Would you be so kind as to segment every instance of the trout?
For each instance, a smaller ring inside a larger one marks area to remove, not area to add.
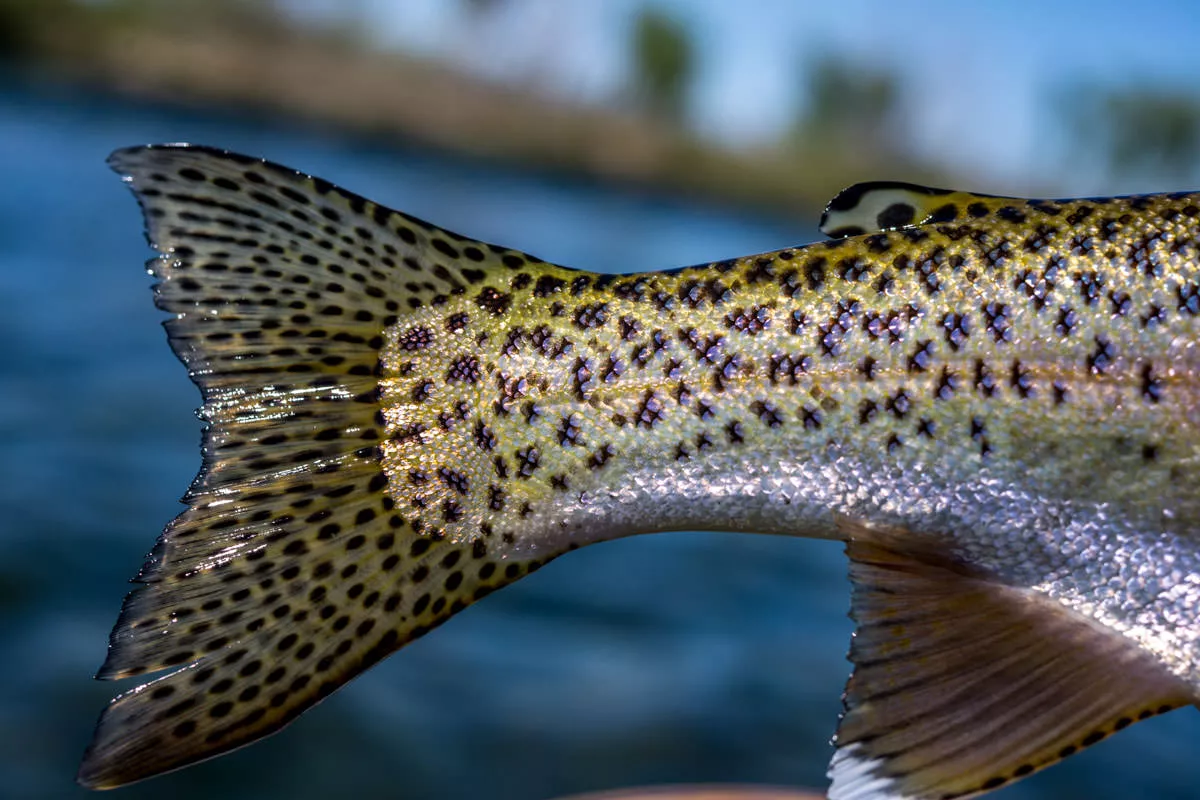
[[[882,182],[855,185],[833,198],[821,222],[828,241],[688,268],[618,275],[576,270],[457,235],[287,167],[210,148],[172,144],[119,150],[109,160],[139,199],[156,256],[148,265],[171,344],[203,394],[203,467],[136,578],[111,635],[102,680],[168,672],[117,697],[103,712],[77,778],[85,787],[116,787],[221,754],[277,731],[370,666],[486,595],[586,544],[640,533],[698,529],[843,540],[852,584],[853,662],[829,773],[834,800],[969,798],[1012,783],[1142,720],[1198,701],[1200,657],[1200,193],[1058,201],[1014,199]]]

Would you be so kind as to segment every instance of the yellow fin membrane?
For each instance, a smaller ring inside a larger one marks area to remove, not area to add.
[[[963,568],[926,539],[904,531],[883,531],[842,520],[851,565],[852,615],[857,624],[850,655],[855,667],[844,696],[845,711],[835,740],[836,750],[830,769],[830,800],[967,798],[1003,786],[1067,757],[1134,722],[1196,701],[1190,689],[1129,641],[1032,592],[1002,585]]]
[[[276,731],[368,667],[491,591],[533,570],[554,555],[512,556],[486,538],[457,543],[423,522],[419,510],[397,506],[380,453],[399,438],[419,457],[422,435],[392,430],[380,409],[380,355],[389,332],[404,315],[480,280],[522,254],[470,241],[278,165],[198,147],[172,146],[117,151],[109,163],[131,185],[145,213],[150,243],[161,255],[150,263],[158,306],[174,315],[166,324],[171,343],[203,393],[203,468],[184,500],[189,508],[168,525],[136,581],[143,584],[127,597],[98,678],[113,679],[175,669],[116,698],[103,713],[77,777],[93,789],[119,786],[223,753]]]

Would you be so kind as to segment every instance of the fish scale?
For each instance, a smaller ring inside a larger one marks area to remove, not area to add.
[[[538,264],[517,268],[501,286],[511,306],[499,315],[483,307],[491,286],[421,312],[395,335],[440,328],[450,312],[465,314],[471,322],[416,358],[401,346],[384,352],[384,412],[405,419],[423,419],[429,432],[445,427],[437,418],[463,400],[507,448],[478,448],[475,486],[493,483],[563,516],[584,490],[598,503],[606,485],[621,483],[623,463],[650,471],[702,459],[711,471],[740,471],[772,450],[794,454],[797,461],[845,458],[906,471],[929,467],[967,479],[981,474],[1011,481],[1032,471],[1039,496],[1124,505],[1164,530],[1181,530],[1196,515],[1194,455],[1185,431],[1193,426],[1193,372],[1179,370],[1168,356],[1172,343],[1195,332],[1194,313],[1180,298],[1196,284],[1194,216],[1179,212],[1178,223],[1159,232],[1148,257],[1154,269],[1130,271],[1122,255],[1145,241],[1140,231],[1174,208],[1193,209],[1189,201],[1174,200],[1169,209],[1148,203],[1140,216],[1095,214],[1069,238],[1051,224],[1100,203],[1040,205],[1021,213],[1038,216],[1039,240],[1024,240],[1020,256],[997,257],[1001,244],[1022,234],[1029,222],[968,223],[880,234],[863,243],[843,240],[664,275],[601,277]],[[1087,260],[1068,239],[1091,236],[1123,217],[1122,230],[1110,234],[1113,261]],[[477,351],[484,366],[468,388],[443,379],[447,361]],[[486,516],[538,548],[546,534],[523,523],[520,512]],[[473,450],[471,425],[463,425],[447,449],[456,454]],[[462,521],[446,531],[464,539],[479,536],[478,521]],[[414,402],[431,374],[439,389]],[[565,419],[574,419],[571,438],[560,435]],[[428,435],[411,447],[427,456]],[[785,527],[795,521],[791,510],[778,523]],[[1173,509],[1175,522],[1155,510]]]
[[[149,263],[171,342],[204,394],[204,467],[185,500],[190,507],[166,528],[117,621],[101,678],[178,670],[117,698],[103,715],[79,776],[85,786],[116,786],[224,752],[275,731],[367,667],[488,593],[587,543],[660,530],[707,529],[843,539],[852,563],[855,668],[831,771],[831,797],[970,797],[1023,777],[1142,718],[1194,701],[1200,681],[1197,343],[1200,339],[1200,196],[1186,195],[1032,202],[889,183],[856,185],[833,200],[822,223],[831,241],[671,271],[605,276],[546,263],[524,253],[464,238],[287,168],[207,148],[168,146],[117,151],[112,162],[138,195],[159,258]]]

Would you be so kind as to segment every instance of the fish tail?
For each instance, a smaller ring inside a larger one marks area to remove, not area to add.
[[[380,659],[420,636],[482,596],[532,571],[554,555],[512,552],[486,536],[453,536],[449,503],[461,495],[461,514],[484,514],[479,490],[466,497],[464,483],[481,454],[449,452],[433,411],[388,396],[391,355],[420,351],[445,332],[397,324],[497,275],[525,254],[463,239],[305,175],[261,161],[200,147],[164,146],[117,150],[109,163],[134,190],[147,220],[147,237],[160,256],[149,262],[157,306],[173,315],[165,324],[171,343],[203,394],[203,468],[184,498],[187,507],[163,532],[125,601],[97,678],[116,679],[172,670],[115,698],[102,714],[77,779],[90,788],[112,788],[215,756],[275,732]],[[439,458],[452,466],[423,494],[398,494],[394,482],[430,478],[419,468],[440,442]],[[462,426],[471,411],[459,401],[450,405]]]

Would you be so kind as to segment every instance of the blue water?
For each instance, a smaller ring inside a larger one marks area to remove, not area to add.
[[[810,223],[774,220],[441,158],[267,121],[133,105],[52,84],[0,77],[0,457],[0,797],[83,797],[72,778],[98,712],[119,686],[91,681],[127,584],[198,467],[197,393],[167,347],[141,264],[148,256],[135,203],[103,163],[109,150],[140,142],[189,140],[259,154],[312,172],[452,229],[527,250],[553,261],[609,272],[675,266],[788,246],[814,237]],[[720,534],[671,534],[625,540],[575,552],[469,610],[382,664],[277,736],[238,753],[122,791],[120,797],[378,797],[543,800],[559,794],[652,782],[738,781],[821,787],[847,666],[848,592],[842,555],[833,543]],[[997,794],[999,798],[1130,797],[1193,798],[1200,787],[1200,716],[1189,710],[1140,724],[1063,765]]]

